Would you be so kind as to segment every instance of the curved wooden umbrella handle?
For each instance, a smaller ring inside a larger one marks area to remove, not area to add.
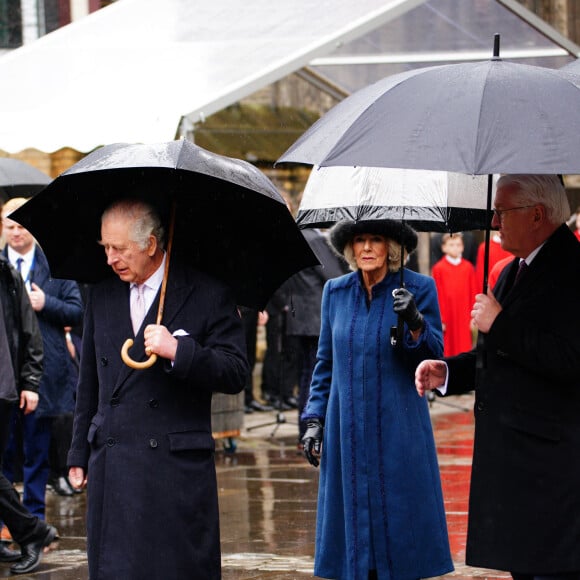
[[[121,351],[121,356],[124,363],[128,366],[135,369],[143,369],[151,367],[155,363],[157,359],[157,355],[152,353],[146,361],[138,362],[133,360],[128,353],[128,350],[132,347],[134,342],[133,339],[128,338],[123,345]]]
[[[164,310],[164,306],[167,283],[172,246],[174,234],[175,220],[176,204],[174,199],[172,205],[168,241],[164,274],[161,286],[159,306],[156,321],[158,326],[161,322]],[[128,366],[134,369],[145,369],[150,367],[157,361],[157,354],[151,354],[146,361],[139,362],[135,361],[129,356],[128,351],[134,343],[133,339],[128,338],[123,345],[121,351],[121,356],[124,363]]]

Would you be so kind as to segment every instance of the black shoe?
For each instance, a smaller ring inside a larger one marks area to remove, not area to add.
[[[70,496],[74,495],[74,491],[72,487],[69,483],[66,477],[62,476],[54,479],[51,483],[54,490],[58,495],[65,496]]]
[[[7,562],[15,562],[21,558],[21,552],[9,549],[4,543],[0,543],[0,562],[6,563]]]
[[[282,399],[277,399],[276,401],[272,403],[274,405],[274,409],[281,411],[288,411],[294,409]]]
[[[43,549],[48,546],[58,537],[57,529],[52,526],[48,525],[39,538],[28,543],[21,545],[22,556],[19,562],[11,566],[10,571],[14,574],[22,574],[30,572],[37,568],[40,563],[43,553]]]
[[[288,397],[284,398],[284,402],[292,408],[295,409],[299,408],[298,407],[298,400],[293,396]]]
[[[244,409],[244,413],[247,414],[251,414],[255,411],[250,407],[251,406],[245,405]]]
[[[262,404],[256,400],[253,400],[249,405],[249,407],[255,411],[262,412],[271,411],[275,409],[271,406]]]

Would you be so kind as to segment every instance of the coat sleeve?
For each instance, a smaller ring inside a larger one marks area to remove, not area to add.
[[[58,283],[56,294],[49,293],[50,290],[45,293],[45,306],[39,315],[46,319],[50,324],[62,327],[67,326],[75,326],[81,322],[83,314],[83,305],[80,291],[77,283],[69,280],[63,280]]]
[[[19,316],[21,324],[19,330],[19,368],[16,372],[18,380],[18,388],[20,392],[24,390],[38,392],[43,373],[43,342],[36,315],[31,305],[26,291],[19,275],[13,277],[16,285],[16,291],[19,298]]]
[[[190,335],[177,337],[178,345],[174,365],[167,361],[166,370],[176,379],[181,380],[195,387],[228,394],[235,394],[243,391],[249,371],[244,331],[241,318],[230,292],[219,285],[208,289],[205,295],[205,313],[198,313],[199,308],[192,304],[189,305],[193,312],[206,316],[206,330],[203,336],[195,337]]]
[[[301,418],[304,420],[311,418],[318,418],[325,419],[332,376],[333,357],[332,338],[332,330],[330,320],[330,303],[331,297],[330,286],[332,282],[328,282],[324,285],[321,307],[321,324],[316,363],[313,373],[311,383],[309,397]]]
[[[415,366],[425,359],[440,359],[443,355],[443,340],[442,327],[437,294],[435,283],[432,278],[421,275],[416,282],[408,284],[408,288],[414,295],[418,310],[423,315],[425,326],[418,340],[414,341],[408,329],[405,330],[403,348]]]
[[[73,436],[67,460],[67,465],[87,469],[90,452],[90,446],[87,440],[87,434],[91,421],[98,411],[98,379],[94,341],[83,339],[76,399],[73,428]],[[91,298],[89,293],[83,324],[83,337],[94,337],[94,321],[91,303]]]

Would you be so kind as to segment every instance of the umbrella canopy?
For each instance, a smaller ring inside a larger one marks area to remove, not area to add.
[[[580,172],[580,76],[566,71],[508,62],[495,58],[489,61],[453,64],[422,68],[391,76],[356,92],[334,107],[298,139],[278,161],[307,163],[315,165],[352,165],[440,170],[476,175],[502,173],[566,174]]]
[[[37,193],[50,183],[51,179],[44,173],[26,162],[17,159],[1,157],[0,160],[0,199],[2,202],[13,197],[29,197]]]
[[[113,144],[94,151],[57,178],[44,190],[10,216],[32,232],[46,253],[53,276],[85,282],[95,282],[113,274],[106,261],[103,249],[96,243],[100,238],[100,216],[107,205],[118,198],[137,197],[156,205],[166,225],[175,203],[175,216],[172,257],[213,275],[230,285],[236,294],[238,304],[263,309],[272,293],[295,272],[319,263],[297,226],[283,198],[269,179],[257,168],[246,162],[214,154],[185,140],[154,144]]]
[[[341,220],[364,220],[391,219],[404,221],[418,231],[451,232],[487,228],[492,218],[487,209],[488,176],[476,176],[440,171],[395,169],[390,168],[333,166],[329,167],[315,167],[311,173],[306,185],[297,214],[297,224],[301,227],[328,227]]]

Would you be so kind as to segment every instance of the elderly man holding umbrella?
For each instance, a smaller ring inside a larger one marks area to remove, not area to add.
[[[219,527],[213,439],[211,433],[211,392],[236,393],[242,391],[248,370],[242,326],[231,290],[214,278],[177,263],[171,266],[168,283],[172,301],[166,308],[163,324],[155,324],[154,314],[167,256],[163,249],[163,228],[153,207],[139,200],[125,200],[114,203],[103,213],[100,242],[115,276],[94,287],[87,304],[72,446],[69,454],[70,482],[77,487],[84,485],[88,474],[88,558],[91,579],[183,578],[192,574],[208,579],[220,579]],[[141,351],[159,356],[158,363],[144,370],[133,370],[123,364],[118,354],[125,335],[130,333],[130,320]]]
[[[580,464],[577,459],[580,442],[580,392],[577,385],[580,372],[579,310],[577,302],[580,294],[580,245],[565,223],[570,213],[563,185],[556,175],[505,175],[498,181],[493,223],[498,228],[503,247],[517,257],[501,273],[493,292],[477,295],[471,316],[484,339],[483,358],[474,351],[441,360],[424,360],[416,369],[416,385],[419,395],[432,388],[449,395],[476,389],[475,438],[470,498],[466,561],[469,565],[510,571],[515,580],[549,578],[580,579]]]

